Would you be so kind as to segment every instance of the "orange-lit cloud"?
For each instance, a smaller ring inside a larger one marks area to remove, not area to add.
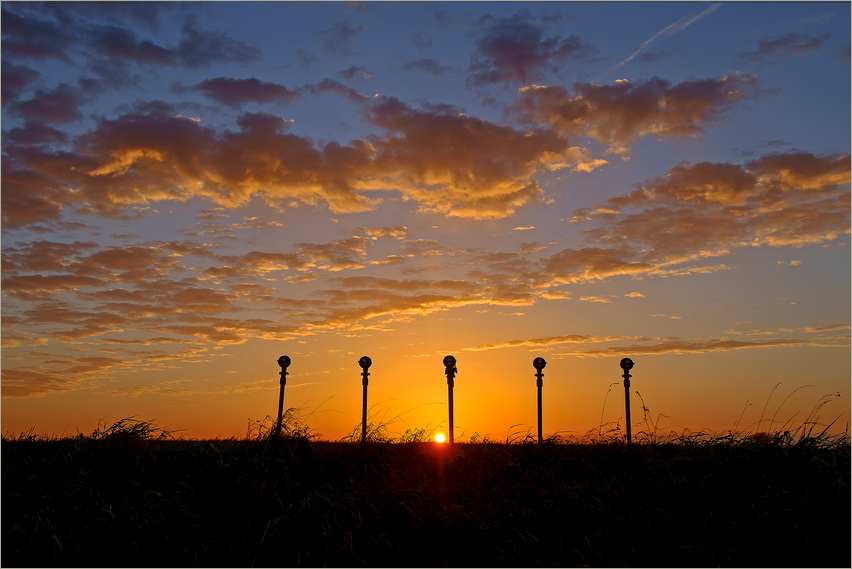
[[[271,200],[291,197],[306,203],[326,202],[334,212],[357,212],[375,208],[380,202],[361,193],[370,190],[395,190],[425,209],[465,217],[486,218],[505,217],[523,205],[539,199],[542,193],[532,178],[538,170],[579,166],[589,159],[587,151],[571,148],[551,130],[525,132],[460,114],[456,108],[441,106],[418,111],[395,99],[382,98],[365,108],[364,120],[385,130],[387,134],[367,140],[353,140],[347,147],[334,142],[320,148],[306,138],[286,133],[289,122],[267,113],[246,113],[238,119],[239,130],[220,132],[177,116],[167,105],[156,103],[113,120],[103,119],[95,130],[77,139],[77,152],[50,152],[30,147],[9,148],[3,158],[3,222],[14,228],[59,219],[62,211],[69,206],[79,212],[122,218],[140,214],[127,212],[131,206],[165,200],[185,201],[199,195],[229,209],[245,203],[255,194]]]
[[[613,337],[590,335],[572,335],[543,337],[521,340],[512,340],[496,344],[485,345],[465,348],[465,351],[482,351],[496,349],[515,347],[541,347],[565,344],[580,344],[597,343],[615,341],[626,339],[624,336],[611,336]]]
[[[559,352],[559,355],[567,355],[583,357],[593,357],[617,355],[623,354],[628,355],[676,353],[702,353],[754,348],[769,348],[794,346],[849,347],[849,335],[806,339],[798,338],[741,340],[727,338],[715,339],[648,338],[644,337],[583,335],[569,334],[569,335],[510,340],[499,343],[465,348],[464,351],[477,351],[521,347],[547,347],[568,344],[584,344],[586,348],[568,352]],[[785,328],[785,330],[754,330],[747,335],[772,335],[793,331]],[[622,344],[599,347],[587,347],[596,345],[623,341],[632,340],[632,344]],[[834,325],[825,327],[825,331],[848,329],[849,325]],[[802,331],[813,332],[814,328],[806,328]]]
[[[585,302],[602,303],[607,304],[613,302],[606,298],[598,296],[581,296],[580,300]]]
[[[770,348],[796,346],[831,346],[840,347],[849,346],[849,343],[830,343],[812,340],[796,339],[763,340],[747,341],[726,339],[696,340],[688,340],[674,339],[647,345],[636,344],[611,346],[603,348],[575,352],[570,355],[579,356],[603,356],[653,354],[722,352],[739,349]]]
[[[593,248],[563,251],[549,259],[547,266],[558,278],[587,279],[616,274],[660,274],[674,264],[723,255],[738,247],[749,246],[798,247],[829,242],[849,233],[850,184],[850,155],[824,156],[798,153],[771,154],[743,165],[703,163],[673,167],[666,176],[647,181],[644,186],[627,195],[611,198],[602,206],[607,212],[597,227],[585,231],[587,240],[598,245],[611,245],[609,249]],[[586,207],[573,213],[577,221],[592,220]],[[728,268],[719,265],[714,270]]]
[[[758,90],[755,77],[747,75],[734,75],[721,78],[685,82],[675,85],[656,77],[644,82],[603,85],[584,83],[576,83],[571,91],[559,85],[547,86],[536,85],[520,88],[521,98],[514,103],[513,115],[532,124],[546,124],[556,129],[562,136],[577,139],[583,135],[591,137],[607,147],[606,153],[625,155],[637,137],[654,136],[665,138],[679,138],[703,133],[705,123],[719,122],[740,98],[754,96]]]

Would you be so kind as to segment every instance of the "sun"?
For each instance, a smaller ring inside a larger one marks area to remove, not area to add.
[[[439,443],[443,443],[445,439],[445,438],[443,434],[439,434],[435,435],[435,441]]]

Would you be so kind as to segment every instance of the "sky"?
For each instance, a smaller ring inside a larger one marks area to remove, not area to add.
[[[280,355],[291,357],[284,400],[317,435],[336,441],[360,424],[362,396],[360,356],[372,358],[367,396],[372,420],[387,423],[390,435],[419,427],[447,433],[448,389],[442,358],[451,353],[457,360],[454,394],[455,440],[486,435],[498,440],[538,432],[534,357],[543,357],[543,434],[576,437],[625,425],[621,358],[632,358],[631,420],[633,432],[794,430],[810,420],[844,433],[850,418],[850,6],[848,2],[681,3],[477,2],[2,3],[2,431],[63,437],[132,416],[191,438],[242,437],[278,409]]]

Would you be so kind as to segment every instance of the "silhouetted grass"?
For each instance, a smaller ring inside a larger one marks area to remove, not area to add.
[[[783,432],[716,435],[683,432],[680,436],[659,437],[652,426],[628,448],[618,428],[600,429],[580,440],[555,436],[538,445],[518,436],[515,444],[484,442],[449,445],[421,442],[381,442],[353,443],[320,441],[292,409],[282,436],[273,435],[271,419],[250,423],[246,440],[189,440],[177,438],[151,423],[127,419],[86,436],[52,439],[28,433],[2,438],[2,566],[424,566],[849,566],[850,557],[850,437],[831,437],[812,428],[792,437]]]

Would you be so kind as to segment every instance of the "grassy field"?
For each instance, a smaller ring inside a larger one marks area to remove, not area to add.
[[[57,439],[23,435],[2,440],[2,566],[23,566],[698,566],[849,567],[850,563],[850,453],[849,438],[769,436],[684,436],[668,442],[640,442],[629,447],[616,437],[595,442],[493,443],[372,442],[364,443],[318,441],[305,430],[288,430],[279,438],[267,432],[246,440],[175,440],[149,423],[126,420],[91,435]]]

